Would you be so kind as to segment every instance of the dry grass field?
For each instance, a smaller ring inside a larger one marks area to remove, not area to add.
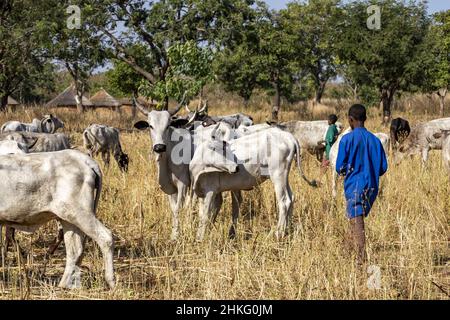
[[[449,247],[450,197],[449,175],[442,165],[440,152],[432,152],[428,170],[422,170],[419,158],[409,159],[395,167],[391,161],[389,171],[382,181],[382,193],[366,223],[368,243],[369,264],[380,267],[382,284],[378,290],[367,288],[368,270],[359,268],[344,246],[347,223],[342,196],[334,205],[331,199],[331,171],[326,174],[322,188],[314,189],[304,183],[295,169],[291,171],[290,182],[296,197],[291,234],[282,241],[277,241],[274,234],[277,218],[274,191],[269,181],[253,191],[245,193],[236,241],[227,238],[231,217],[231,200],[228,194],[215,226],[209,230],[203,243],[196,243],[197,207],[185,209],[181,212],[182,232],[178,241],[170,242],[171,212],[166,197],[158,188],[155,163],[150,159],[150,138],[146,132],[125,132],[121,134],[123,148],[130,156],[131,162],[128,174],[122,174],[113,161],[109,169],[103,166],[104,182],[98,216],[115,235],[115,268],[118,284],[114,291],[109,291],[103,279],[103,265],[100,251],[91,240],[87,241],[82,271],[82,289],[71,291],[59,289],[56,285],[64,270],[65,254],[63,245],[45,262],[45,251],[56,235],[56,224],[52,222],[33,235],[17,234],[18,242],[27,253],[21,258],[17,250],[10,250],[0,270],[0,299],[448,299],[450,290],[450,251]],[[97,113],[91,111],[81,115],[69,110],[51,110],[66,122],[64,131],[70,135],[74,146],[82,146],[81,132],[91,123],[102,123],[125,129],[133,127],[133,118],[104,111]],[[252,115],[257,123],[268,120],[269,108],[263,104],[259,107],[251,106],[245,110],[236,103],[227,104],[210,101],[210,114],[223,114],[244,111]],[[0,124],[12,118],[28,122],[33,118],[49,112],[41,107],[0,115]],[[301,106],[294,106],[281,112],[281,120],[312,119],[312,111]],[[438,117],[424,112],[396,111],[394,116],[404,116],[413,124]],[[306,156],[303,165],[308,178],[319,178],[319,164],[312,156]],[[367,127],[374,132],[388,132],[387,128],[381,126],[377,110],[371,110]],[[343,105],[337,108],[341,121],[346,122]],[[314,118],[321,118],[320,112],[315,112]],[[338,189],[342,193],[342,181]]]

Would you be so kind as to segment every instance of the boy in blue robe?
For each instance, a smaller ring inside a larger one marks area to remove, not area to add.
[[[364,126],[366,119],[366,110],[364,106],[357,104],[351,107],[348,114],[349,123],[352,129],[352,132],[342,137],[339,147],[336,168],[338,174],[345,176],[344,184],[345,196],[347,203],[347,215],[350,220],[350,232],[352,239],[353,245],[357,252],[358,260],[362,263],[366,261],[365,242],[364,218],[367,217],[377,197],[379,188],[379,179],[387,170],[387,162],[385,152],[379,139],[367,130]]]

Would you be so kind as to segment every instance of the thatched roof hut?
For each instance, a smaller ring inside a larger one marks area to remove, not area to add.
[[[72,85],[67,88],[60,94],[52,100],[45,105],[48,107],[77,107],[76,98],[76,92],[75,87]],[[93,105],[91,101],[83,95],[82,99],[82,103],[84,107],[92,107]]]
[[[112,96],[105,90],[103,88],[90,98],[90,100],[94,106],[95,107],[100,107],[117,108],[121,106],[122,104]]]

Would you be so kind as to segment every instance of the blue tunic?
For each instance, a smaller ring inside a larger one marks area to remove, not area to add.
[[[336,169],[339,174],[345,176],[344,186],[347,203],[347,214],[350,219],[363,215],[367,217],[378,194],[379,186],[379,177],[383,175],[387,170],[387,162],[385,153],[380,140],[365,128],[355,128],[352,132],[343,136],[340,143],[336,165]]]

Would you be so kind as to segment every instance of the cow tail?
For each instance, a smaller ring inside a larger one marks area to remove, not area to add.
[[[300,146],[297,140],[295,138],[295,145],[296,151],[295,149],[296,156],[296,160],[299,171],[302,178],[311,186],[317,188],[318,186],[318,184],[316,180],[314,180],[310,181],[305,175],[301,166],[301,152]]]
[[[96,162],[91,168],[93,171],[95,175],[95,187],[96,191],[94,203],[94,213],[97,214],[97,211],[101,193],[102,187],[102,173],[100,168]]]

